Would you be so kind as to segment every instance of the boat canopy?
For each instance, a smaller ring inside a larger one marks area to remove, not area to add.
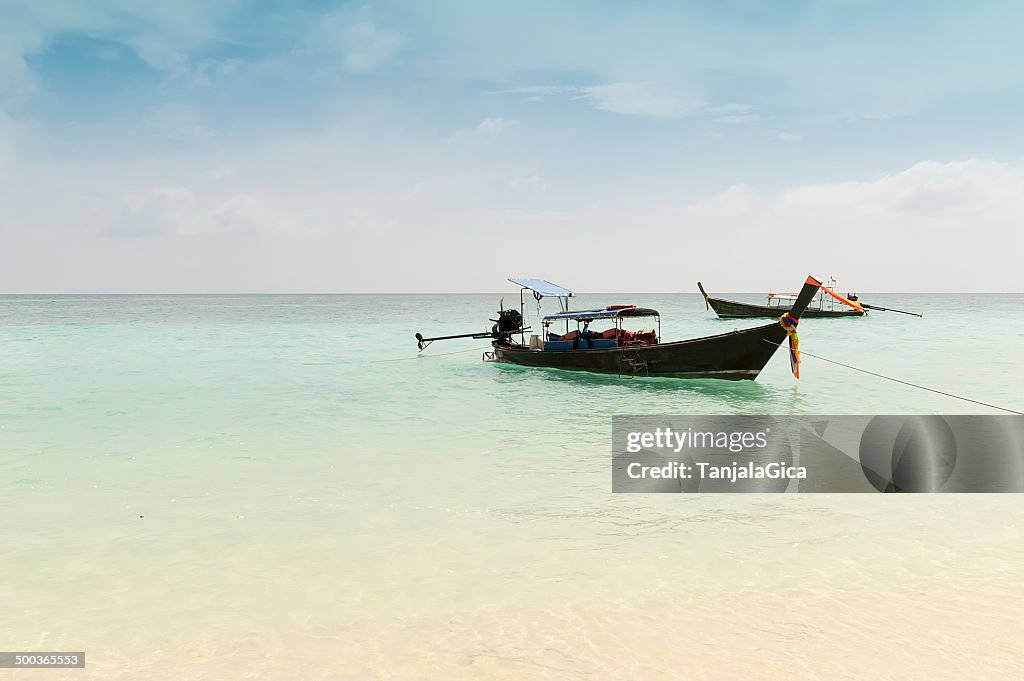
[[[542,279],[522,279],[510,278],[509,281],[522,287],[533,291],[540,296],[561,297],[573,297],[574,295],[572,291]]]
[[[561,320],[589,321],[599,319],[612,319],[630,317],[660,317],[659,311],[653,309],[631,306],[627,307],[618,307],[614,309],[582,310],[571,311],[550,315],[543,318],[544,323]]]

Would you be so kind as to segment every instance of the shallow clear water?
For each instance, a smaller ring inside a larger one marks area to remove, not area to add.
[[[627,637],[634,650],[663,643],[636,635],[636,627],[720,625],[721,632],[733,631],[755,612],[771,621],[765,594],[781,594],[809,623],[844,606],[868,623],[873,613],[849,604],[872,593],[927,594],[933,603],[957,594],[1017,610],[995,616],[1004,635],[1024,633],[1018,596],[1009,588],[1023,577],[1019,496],[741,496],[611,495],[609,464],[611,414],[824,413],[997,413],[988,408],[863,375],[805,355],[801,381],[795,381],[779,352],[756,382],[633,380],[481,363],[482,340],[439,342],[417,357],[413,334],[440,335],[486,329],[500,296],[0,296],[0,542],[0,649],[87,650],[87,672],[38,672],[42,678],[433,678],[534,677],[538,668],[554,678],[630,678],[639,673],[615,647],[596,649],[585,641]],[[863,319],[804,320],[799,330],[804,351],[990,403],[1023,410],[1024,295],[863,295],[871,304],[923,312],[924,318],[876,312]],[[705,335],[765,322],[715,320],[695,294],[580,296],[574,307],[630,302],[661,310],[665,340]],[[988,679],[1019,672],[996,648]],[[907,604],[931,622],[936,615],[913,598]],[[725,615],[713,603],[731,598]]]

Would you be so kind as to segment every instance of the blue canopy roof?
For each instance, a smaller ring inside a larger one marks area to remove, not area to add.
[[[541,296],[564,297],[573,297],[574,295],[572,291],[542,279],[520,279],[510,278],[509,281],[525,288],[535,291]]]
[[[546,322],[560,320],[571,320],[586,321],[598,319],[604,319],[624,317],[645,317],[660,316],[657,310],[648,308],[626,307],[625,308],[592,310],[579,310],[559,313],[546,316],[542,320]]]

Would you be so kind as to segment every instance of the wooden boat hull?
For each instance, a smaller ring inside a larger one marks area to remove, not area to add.
[[[789,308],[777,306],[757,305],[722,299],[708,296],[706,299],[707,303],[716,313],[720,318],[777,318],[789,310]],[[865,312],[856,309],[842,310],[825,310],[809,308],[802,313],[801,318],[861,317]]]
[[[657,342],[656,334],[641,334],[642,342],[636,342],[637,335],[620,334],[614,339],[597,338],[579,333],[567,346],[559,339],[530,347],[512,340],[517,335],[522,336],[530,327],[524,328],[521,312],[502,307],[490,332],[462,334],[428,338],[415,334],[420,351],[434,341],[458,338],[492,338],[492,350],[483,354],[485,360],[530,367],[612,374],[631,377],[640,376],[742,380],[754,380],[788,336],[779,322],[700,338],[663,343]],[[625,317],[660,317],[656,310],[619,305],[595,310],[566,311],[543,318],[546,322],[553,319],[572,319],[585,325],[596,319],[621,319]],[[821,286],[821,282],[809,275],[786,318],[787,326],[792,330],[800,316]],[[606,341],[617,345],[601,347]]]
[[[754,380],[786,338],[785,330],[778,323],[711,336],[647,346],[558,352],[535,350],[523,345],[499,341],[493,343],[493,361],[532,367],[540,367],[631,376],[647,376],[681,378],[708,378],[738,380]]]

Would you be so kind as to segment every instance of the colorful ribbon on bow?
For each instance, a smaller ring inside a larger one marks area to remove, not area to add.
[[[797,332],[798,319],[787,313],[780,318],[779,323],[784,329],[789,340],[789,346],[791,369],[795,378],[800,379],[799,369],[800,361],[799,340]]]

